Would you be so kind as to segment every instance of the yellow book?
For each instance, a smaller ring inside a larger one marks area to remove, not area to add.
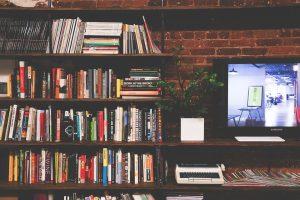
[[[12,152],[9,153],[9,159],[8,157],[9,161],[9,171],[8,178],[8,182],[12,182],[13,180],[13,169],[14,165],[13,167],[14,163],[14,157]]]
[[[117,81],[116,86],[116,97],[119,98],[122,96],[120,94],[121,92],[122,80],[120,79],[115,80]]]
[[[14,157],[14,169],[13,178],[14,182],[17,182],[18,181],[18,177],[19,175],[18,170],[19,166],[18,165],[19,161],[19,157],[18,154],[15,154]]]
[[[55,152],[55,183],[58,183],[58,165],[59,161],[58,156],[58,152]]]

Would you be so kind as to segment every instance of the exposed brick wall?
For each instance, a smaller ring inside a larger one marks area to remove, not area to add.
[[[196,67],[211,66],[213,58],[219,58],[241,56],[267,56],[300,55],[300,29],[268,29],[266,30],[223,30],[191,31],[167,32],[166,37],[166,51],[171,53],[171,48],[178,45],[182,45],[184,49],[181,53],[183,57],[182,61],[182,65],[184,65],[184,71],[191,74]],[[173,73],[169,71],[168,79],[173,79]]]
[[[184,77],[188,79],[193,71],[198,67],[202,67],[211,66],[213,58],[222,58],[238,56],[269,56],[300,55],[300,29],[278,29],[256,30],[202,30],[185,31],[167,32],[165,36],[166,42],[166,52],[171,52],[171,48],[181,44],[185,49],[181,52],[182,56],[182,65],[181,69],[184,73]],[[270,6],[291,5],[300,3],[300,0],[164,0],[164,6],[181,6],[202,7],[207,6],[211,7],[230,6],[244,7],[263,6]],[[136,7],[161,6],[161,0],[57,0],[53,2],[56,7],[80,7],[84,8],[105,7]],[[171,65],[166,71],[166,76],[167,80],[172,80],[176,79],[176,74]],[[168,132],[178,136],[172,128]],[[159,33],[154,34],[155,39],[159,39]],[[176,126],[174,123],[169,128]]]

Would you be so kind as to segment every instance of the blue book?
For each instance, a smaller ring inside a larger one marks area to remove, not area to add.
[[[107,148],[103,148],[103,163],[102,178],[103,186],[107,186],[108,184],[108,150]]]

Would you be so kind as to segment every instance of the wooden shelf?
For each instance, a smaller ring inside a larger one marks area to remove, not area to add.
[[[81,142],[50,142],[22,141],[0,141],[0,149],[12,148],[35,147],[49,147],[70,148],[77,148],[98,147],[116,147],[133,148],[137,147],[142,148],[149,148],[156,147],[161,145],[160,143],[148,142],[91,142],[87,141]]]
[[[223,148],[232,148],[236,147],[237,148],[246,147],[253,148],[251,147],[260,148],[272,147],[277,148],[281,147],[286,148],[300,148],[300,140],[292,139],[288,139],[287,138],[285,142],[239,142],[235,140],[225,139],[208,139],[207,141],[201,142],[169,142],[163,143],[164,148],[173,149],[178,149],[182,150],[184,148],[182,147],[193,148]]]
[[[0,190],[22,191],[43,190],[49,191],[52,190],[57,190],[55,191],[64,190],[96,190],[114,190],[118,191],[123,190],[127,191],[128,190],[137,191],[142,190],[154,190],[158,188],[153,184],[141,184],[137,185],[131,184],[117,184],[106,186],[102,186],[102,184],[79,184],[73,183],[51,184],[29,184],[7,183],[3,182],[1,183],[0,184]]]
[[[116,184],[107,186],[103,186],[100,184],[88,184],[90,183],[84,184],[69,183],[55,184],[24,184],[10,183],[2,182],[0,185],[0,190],[19,191],[44,191],[44,190],[48,191],[53,190],[57,191],[74,190],[79,190],[83,191],[92,190],[100,190],[119,191],[123,190],[126,191],[130,190],[131,191],[160,191],[169,192],[167,191],[178,192],[182,191],[189,192],[248,192],[246,191],[253,192],[272,192],[276,191],[295,192],[300,192],[300,187],[273,186],[265,187],[236,187],[218,186],[196,185],[176,185],[171,184],[167,185],[149,184],[142,184],[138,185],[130,184]]]
[[[19,53],[15,53],[17,54],[0,54],[0,57],[5,57],[28,58],[32,57],[37,58],[35,57],[48,58],[63,58],[65,59],[67,57],[74,58],[78,57],[79,58],[132,58],[130,59],[139,58],[172,58],[173,56],[173,54],[164,53],[158,54],[84,54],[80,53],[78,54],[56,53],[50,54],[52,53],[23,53],[25,54]]]
[[[161,190],[170,191],[175,191],[196,192],[239,192],[244,191],[257,192],[262,191],[266,192],[279,191],[293,191],[300,192],[300,187],[296,187],[278,186],[258,187],[239,186],[233,187],[235,186],[217,186],[197,185],[183,185],[171,184],[169,185],[162,185],[160,186]]]
[[[170,99],[166,98],[159,98],[139,99],[125,99],[115,98],[99,99],[95,98],[91,99],[45,99],[41,98],[29,99],[7,98],[0,98],[0,103],[5,104],[51,104],[49,105],[56,104],[81,104],[81,105],[86,103],[101,104],[112,104],[117,103],[115,104],[120,104],[125,103],[123,104],[138,103],[154,103],[158,101],[159,100],[167,101]]]

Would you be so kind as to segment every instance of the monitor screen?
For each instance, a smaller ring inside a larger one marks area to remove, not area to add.
[[[300,87],[298,86],[300,75],[300,63],[256,63],[254,64],[227,64],[228,80],[228,91],[227,100],[228,104],[227,111],[227,127],[298,127],[299,119],[300,103]]]

